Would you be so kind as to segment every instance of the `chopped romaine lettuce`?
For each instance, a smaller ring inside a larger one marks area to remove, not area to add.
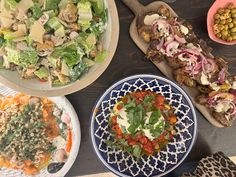
[[[103,0],[88,0],[92,3],[92,7],[94,11],[95,15],[97,15],[101,14],[104,10],[104,4]]]
[[[34,6],[30,8],[32,12],[33,16],[33,18],[37,20],[43,15],[40,5],[38,3],[34,3]]]
[[[91,3],[89,1],[85,1],[83,0],[77,3],[79,4],[77,4],[79,17],[78,23],[81,25],[83,31],[85,31],[89,28],[91,24],[90,21],[91,21],[93,16],[92,14]]]
[[[84,55],[80,55],[82,54],[78,52],[78,49],[76,45],[75,44],[71,44],[69,45],[64,46],[60,47],[57,47],[53,53],[52,56],[58,58],[56,57],[61,57],[66,63],[69,67],[73,67],[73,66],[78,64],[81,60],[83,56]]]
[[[107,51],[103,51],[99,53],[98,53],[96,57],[95,56],[95,61],[98,63],[102,63],[106,57],[107,57],[108,53]]]
[[[46,68],[42,67],[41,68],[35,71],[34,74],[41,79],[46,78],[49,76],[49,72]]]
[[[59,28],[54,32],[55,36],[62,37],[66,36],[65,35],[65,30],[63,26],[62,26]]]
[[[56,31],[57,30],[61,27],[65,28],[63,26],[60,22],[57,17],[54,17],[50,19],[49,20],[47,23],[47,25]]]
[[[54,10],[58,9],[58,5],[60,2],[60,0],[44,0],[44,9],[47,10]]]
[[[18,3],[14,0],[3,0],[5,4],[4,3],[5,7],[5,8],[10,9],[15,9]]]
[[[72,81],[76,81],[84,72],[86,72],[88,67],[87,67],[86,63],[85,63],[81,61],[80,63],[79,63],[74,67],[70,70],[70,76],[72,77],[70,77]]]
[[[53,67],[53,68],[57,68],[57,58],[50,56],[47,57],[47,58],[49,62],[50,62]]]
[[[30,50],[20,51],[15,48],[11,47],[6,47],[5,49],[7,52],[7,57],[9,61],[15,64],[23,67],[24,68],[25,68],[30,65],[35,65],[38,61],[39,58],[36,51],[32,48],[28,49]]]

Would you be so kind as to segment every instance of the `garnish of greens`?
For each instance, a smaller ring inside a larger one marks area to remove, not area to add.
[[[39,78],[42,81],[47,81],[53,86],[65,85],[77,80],[92,66],[96,63],[100,63],[106,58],[107,54],[100,41],[102,35],[106,29],[107,24],[108,12],[104,4],[103,0],[0,0],[0,68],[18,71],[23,79]]]
[[[138,158],[145,154],[150,155],[163,149],[169,141],[171,141],[175,134],[176,134],[175,125],[177,121],[177,118],[174,114],[174,109],[166,101],[164,96],[150,91],[139,91],[130,93],[119,100],[112,111],[110,120],[109,125],[114,139],[107,141],[107,145],[123,150],[129,153]]]
[[[51,162],[55,163],[65,163],[70,152],[72,144],[72,136],[69,123],[70,123],[70,118],[51,101],[46,98],[33,97],[22,94],[18,94],[14,96],[1,99],[0,100],[0,168],[4,167],[23,171],[27,175],[33,175],[38,174],[40,170],[48,166]]]

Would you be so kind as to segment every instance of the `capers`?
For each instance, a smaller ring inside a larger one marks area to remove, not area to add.
[[[234,3],[230,3],[224,8],[219,8],[214,16],[214,23],[213,30],[217,38],[219,38],[225,41],[232,42],[230,41],[236,40],[236,7],[232,4]]]

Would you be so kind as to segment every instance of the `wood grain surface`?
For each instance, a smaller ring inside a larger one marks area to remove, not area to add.
[[[129,27],[134,17],[133,13],[119,0],[116,0],[119,15],[120,27],[120,36],[117,50],[111,63],[107,69],[98,80],[88,87],[78,92],[67,96],[75,108],[80,119],[82,134],[82,139],[80,151],[76,161],[72,168],[67,175],[67,177],[86,175],[90,174],[91,175],[99,173],[107,172],[108,170],[100,161],[94,152],[90,138],[90,120],[91,112],[95,102],[104,91],[111,85],[118,80],[131,75],[143,73],[148,74],[154,74],[163,76],[161,73],[151,62],[144,60],[144,55],[133,42],[129,35]],[[176,12],[181,17],[186,19],[192,23],[197,35],[207,41],[208,44],[214,49],[213,54],[217,56],[222,56],[227,58],[230,63],[230,71],[232,74],[236,74],[236,46],[226,46],[218,44],[210,40],[207,34],[206,21],[207,12],[214,0],[177,0],[175,3],[169,4]],[[235,139],[236,131],[236,127],[235,123],[231,128],[224,129],[214,128],[197,110],[198,126],[198,138],[191,152],[186,161],[195,161],[200,159],[205,156],[217,151],[222,151],[229,156],[236,156],[236,143]],[[148,4],[154,1],[151,0],[139,0],[144,4]]]

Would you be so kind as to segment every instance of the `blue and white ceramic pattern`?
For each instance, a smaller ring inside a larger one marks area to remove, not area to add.
[[[171,81],[161,77],[153,75],[136,75],[124,79],[111,86],[101,97],[98,101],[93,111],[91,123],[91,136],[94,149],[99,158],[104,164],[108,168],[117,175],[122,176],[161,176],[165,175],[177,167],[186,157],[189,153],[196,139],[197,123],[195,111],[190,99],[187,95],[181,88]],[[129,92],[137,91],[139,90],[150,90],[164,95],[171,105],[175,108],[175,112],[178,120],[176,125],[177,133],[172,141],[161,151],[155,155],[151,156],[144,156],[139,159],[137,159],[125,152],[111,148],[106,145],[106,140],[111,140],[112,137],[109,130],[108,122],[112,109],[117,101]]]

